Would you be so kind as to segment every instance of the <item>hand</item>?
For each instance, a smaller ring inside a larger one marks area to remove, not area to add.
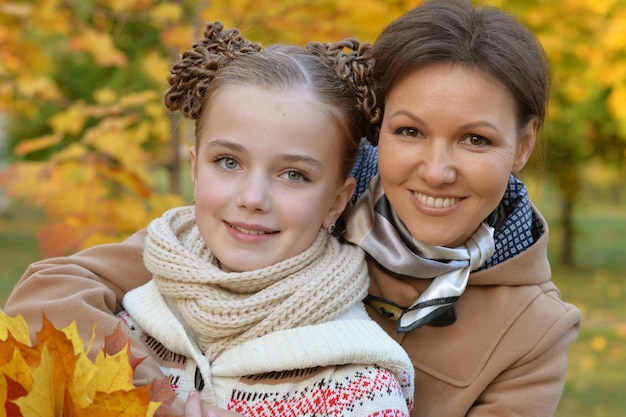
[[[242,417],[241,414],[228,410],[215,407],[201,402],[200,396],[197,392],[193,391],[189,395],[184,408],[184,417]]]

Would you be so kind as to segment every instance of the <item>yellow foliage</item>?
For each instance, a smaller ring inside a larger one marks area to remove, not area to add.
[[[166,80],[169,73],[170,66],[171,64],[169,60],[154,51],[152,51],[145,55],[142,61],[142,70],[148,77],[150,79],[160,84],[166,85]]]
[[[119,101],[120,105],[127,108],[134,107],[143,106],[147,104],[156,100],[160,101],[162,97],[159,96],[159,92],[150,90],[146,90],[141,92],[133,93],[122,96]]]
[[[124,13],[132,10],[135,6],[136,1],[130,0],[102,0],[101,2],[103,6],[108,7],[115,13]]]
[[[72,39],[69,44],[70,48],[76,51],[82,51],[91,54],[99,65],[104,66],[111,66],[122,67],[127,64],[127,58],[125,54],[116,48],[110,34],[97,31],[91,28],[84,28],[81,33]]]
[[[160,37],[164,45],[172,48],[176,51],[181,52],[185,50],[190,49],[191,42],[193,41],[193,33],[190,28],[182,25],[178,25],[165,28],[161,31]]]
[[[51,34],[68,35],[73,29],[72,18],[72,14],[70,9],[63,6],[60,0],[42,0],[37,3],[37,7],[34,8],[31,16],[32,24],[41,30]]]
[[[33,139],[21,141],[15,148],[16,155],[21,156],[40,150],[45,149],[56,144],[60,143],[63,138],[62,134],[54,133],[55,134],[47,135]]]
[[[93,96],[96,102],[102,104],[109,104],[113,103],[117,100],[118,96],[115,90],[108,88],[101,88],[94,92]]]
[[[597,336],[594,336],[591,342],[591,347],[593,351],[597,352],[601,352],[607,349],[607,341],[605,337],[600,335],[595,335]]]
[[[58,113],[49,118],[49,123],[56,134],[70,134],[75,135],[79,133],[83,130],[85,122],[88,116],[81,104],[78,103],[69,107],[64,111]]]
[[[44,162],[30,161],[32,162],[23,162],[10,166],[7,170],[0,174],[0,184],[5,188],[6,192],[9,197],[18,197],[28,199],[36,203],[40,203],[43,201],[40,196],[41,185],[44,183],[46,163]]]
[[[26,324],[21,316],[9,317],[0,310],[0,343],[0,352],[11,352],[11,356],[0,361],[0,409],[14,417],[27,417],[88,416],[95,417],[112,415],[134,417],[142,416],[153,417],[157,411],[163,416],[171,416],[169,408],[175,397],[165,380],[143,387],[135,387],[133,383],[134,370],[138,360],[130,354],[128,341],[119,328],[106,340],[93,363],[88,357],[83,342],[78,334],[74,323],[66,328],[57,330],[44,316],[42,329],[37,334],[34,346],[16,347],[15,338],[22,337]],[[29,356],[36,356],[38,360],[34,361]],[[119,345],[126,347],[118,350]]]
[[[607,99],[607,106],[610,113],[617,119],[623,121],[623,123],[626,123],[626,83],[619,88],[614,89],[609,95]]]
[[[50,162],[58,162],[68,160],[75,160],[83,158],[87,155],[88,151],[82,143],[78,142],[74,142],[63,149],[53,154],[50,159]]]
[[[35,98],[48,101],[56,100],[62,97],[62,93],[54,81],[48,77],[44,76],[34,76],[27,74],[16,77],[15,83],[16,82],[17,91],[22,95],[29,98]]]
[[[0,14],[4,14],[4,15],[22,18],[26,18],[30,16],[34,7],[30,4],[22,4],[15,2],[6,2],[4,3],[0,3]]]
[[[183,16],[183,11],[181,5],[174,3],[167,2],[156,5],[152,8],[150,12],[151,17],[157,25],[166,25],[166,24],[178,21]]]

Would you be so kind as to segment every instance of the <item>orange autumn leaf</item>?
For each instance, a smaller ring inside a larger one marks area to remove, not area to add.
[[[87,408],[76,410],[74,415],[77,417],[103,417],[113,415],[119,417],[153,416],[159,404],[150,401],[150,386],[144,386],[128,391],[116,391],[109,393],[105,393],[101,392],[96,395],[92,404]]]
[[[26,395],[27,391],[21,384],[13,380],[9,377],[5,375],[4,379],[0,381],[0,403],[5,405],[4,409],[6,413],[6,416],[22,417],[19,406],[13,402],[15,400]]]
[[[105,336],[105,342],[103,348],[104,353],[108,355],[115,355],[122,351],[122,350],[126,350],[128,357],[128,361],[133,370],[146,358],[140,358],[134,355],[130,352],[128,339],[123,333],[121,329],[121,324],[118,324],[114,331],[111,335]]]
[[[41,330],[36,335],[36,340],[33,346],[19,342],[14,334],[23,341],[28,329],[22,317],[9,317],[0,310],[0,348],[2,354],[0,360],[0,415],[23,417],[90,416],[171,417],[170,407],[175,397],[167,378],[143,387],[135,387],[133,383],[134,370],[141,361],[130,352],[130,342],[123,334],[120,326],[106,339],[95,361],[88,359],[85,343],[80,337],[75,323],[61,329],[57,328],[44,316]]]
[[[163,404],[156,411],[154,417],[173,417],[170,408],[177,396],[171,387],[171,377],[153,381],[151,387],[150,395],[153,401]]]

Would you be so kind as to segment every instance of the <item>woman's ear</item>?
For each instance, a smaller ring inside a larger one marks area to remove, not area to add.
[[[343,184],[338,190],[334,201],[331,205],[325,218],[322,226],[327,230],[330,224],[337,221],[347,206],[354,192],[356,185],[356,179],[352,177],[348,177]]]
[[[517,173],[523,169],[532,154],[536,140],[537,133],[539,124],[537,118],[533,117],[522,130],[518,143],[515,160],[513,164],[512,173]]]

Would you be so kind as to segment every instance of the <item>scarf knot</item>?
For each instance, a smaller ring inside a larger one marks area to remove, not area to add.
[[[481,223],[474,235],[462,246],[455,248],[427,245],[416,240],[397,216],[386,197],[378,176],[372,180],[369,190],[363,194],[349,214],[344,238],[362,248],[379,264],[392,273],[400,277],[410,279],[432,279],[431,283],[412,305],[397,314],[391,314],[396,320],[397,332],[407,332],[428,324],[433,324],[445,313],[450,311],[454,302],[462,295],[467,286],[470,272],[479,268],[493,255],[495,248],[493,235],[495,230],[485,223]],[[376,299],[373,304],[388,304],[386,300]]]

